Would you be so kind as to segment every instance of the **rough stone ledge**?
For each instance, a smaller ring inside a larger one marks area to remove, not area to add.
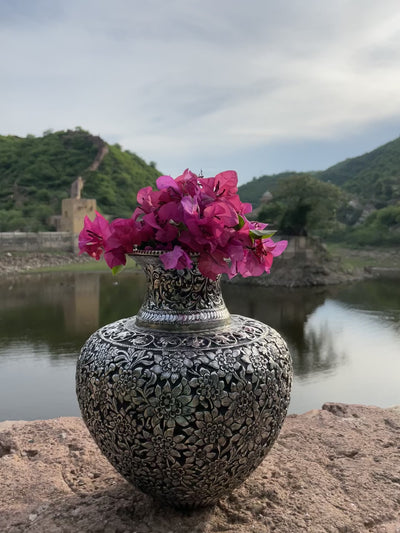
[[[80,418],[66,418],[29,422],[0,422],[0,531],[12,533],[70,533],[102,532],[107,533],[240,533],[353,532],[400,533],[400,407],[383,409],[358,405],[325,404],[322,409],[288,417],[277,442],[264,462],[245,483],[214,507],[185,513],[164,506],[133,488],[118,475],[99,452]]]

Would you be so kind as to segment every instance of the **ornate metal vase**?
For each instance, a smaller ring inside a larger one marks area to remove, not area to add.
[[[287,412],[292,376],[291,360],[286,343],[276,331],[258,321],[229,313],[222,298],[219,279],[214,282],[202,276],[196,267],[190,270],[164,270],[157,252],[138,252],[134,257],[146,274],[148,286],[146,298],[138,314],[103,327],[91,336],[83,347],[77,364],[76,381],[78,400],[84,421],[100,449],[116,469],[139,489],[178,507],[192,507],[212,504],[239,485],[262,461],[277,437]]]

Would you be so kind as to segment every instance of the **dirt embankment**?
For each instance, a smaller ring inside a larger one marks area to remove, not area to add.
[[[291,254],[290,245],[294,242],[289,240],[289,247],[283,255],[275,259],[270,274],[265,274],[259,277],[242,279],[234,278],[233,282],[265,286],[306,287],[332,285],[352,282],[370,278],[385,277],[400,278],[400,249],[393,248],[385,249],[366,248],[362,249],[343,249],[334,255],[328,252],[324,245],[316,239],[307,238],[305,249],[297,249],[295,254]]]
[[[42,268],[55,267],[81,263],[85,263],[89,261],[95,261],[86,255],[80,255],[72,253],[65,253],[59,252],[55,253],[37,252],[33,253],[13,252],[2,252],[0,255],[0,272],[4,275],[10,275],[34,271]]]

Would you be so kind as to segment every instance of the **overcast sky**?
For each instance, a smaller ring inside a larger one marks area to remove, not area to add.
[[[47,129],[62,130],[79,126],[111,143],[118,143],[149,161],[155,161],[162,172],[176,176],[186,168],[209,175],[228,169],[237,170],[242,183],[262,174],[291,170],[320,170],[346,158],[362,154],[400,135],[400,4],[398,0],[129,0],[0,0],[0,133],[24,136],[29,133],[40,135]]]

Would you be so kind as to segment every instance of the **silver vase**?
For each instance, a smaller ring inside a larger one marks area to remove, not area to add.
[[[292,376],[291,358],[286,343],[276,331],[258,321],[229,313],[223,300],[219,280],[212,281],[202,275],[195,266],[190,270],[164,270],[157,252],[139,252],[134,256],[146,274],[148,286],[145,300],[137,315],[104,326],[91,336],[82,348],[77,364],[76,379],[77,395],[83,419],[100,449],[116,469],[139,489],[178,507],[192,507],[212,504],[239,485],[261,462],[277,438],[288,408]]]

